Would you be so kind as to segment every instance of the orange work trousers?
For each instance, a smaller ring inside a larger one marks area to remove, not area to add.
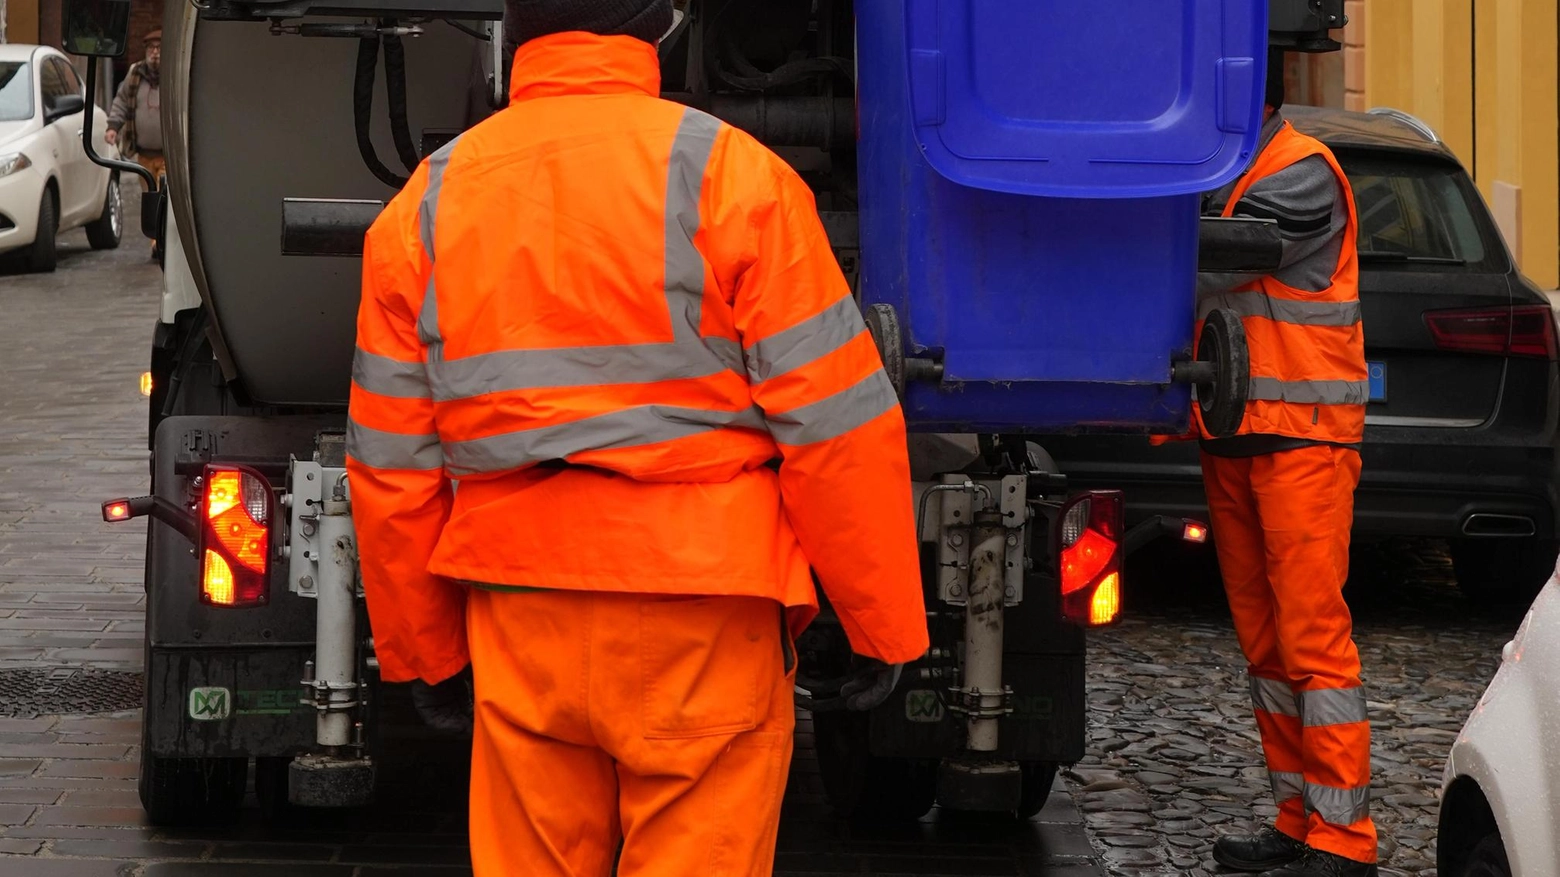
[[[1377,835],[1369,814],[1370,753],[1369,727],[1351,616],[1341,592],[1347,576],[1354,493],[1360,474],[1360,454],[1350,449],[1320,445],[1246,458],[1201,457],[1213,532],[1238,639],[1247,660],[1251,694],[1273,791],[1279,805],[1278,830],[1321,850],[1368,863],[1377,860]]]
[[[683,597],[555,590],[513,593],[474,589],[468,604],[468,632],[476,690],[476,705],[469,822],[474,877],[608,877],[622,845],[616,873],[622,877],[770,877],[793,736],[794,653],[778,602],[752,597]]]

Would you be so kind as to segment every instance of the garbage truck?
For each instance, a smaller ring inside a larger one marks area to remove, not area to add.
[[[798,704],[810,710],[827,799],[844,815],[917,819],[933,808],[1031,816],[1043,806],[1058,768],[1084,755],[1086,631],[1120,617],[1125,553],[1155,535],[1206,537],[1195,522],[1155,520],[1124,533],[1119,491],[1074,492],[1029,436],[1062,433],[1186,434],[1193,410],[1212,434],[1232,433],[1244,412],[1249,371],[1240,319],[1222,310],[1195,320],[1195,272],[1273,268],[1281,245],[1271,222],[1201,219],[1198,197],[1238,177],[1256,150],[1269,51],[1332,51],[1343,0],[968,0],[685,0],[660,47],[664,97],[747,131],[783,156],[812,188],[834,251],[901,400],[909,427],[930,650],[906,668],[892,698],[868,714],[838,708],[851,650],[828,606],[799,641]],[[262,804],[352,808],[372,800],[384,697],[357,568],[344,440],[364,231],[415,166],[506,102],[503,0],[208,0],[166,4],[162,83],[168,178],[142,201],[143,230],[164,243],[164,293],[150,348],[149,490],[103,504],[108,522],[146,517],[146,658],[139,795],[152,822],[171,825],[237,810],[251,763]],[[66,0],[63,43],[77,55],[122,54],[129,0]]]

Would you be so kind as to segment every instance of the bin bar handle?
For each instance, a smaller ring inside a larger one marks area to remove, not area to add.
[[[369,228],[385,207],[385,202],[369,200],[284,199],[281,250],[283,256],[316,256],[359,257],[363,254],[364,238]]]

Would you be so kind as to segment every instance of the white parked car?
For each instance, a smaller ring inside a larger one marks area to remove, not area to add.
[[[93,249],[117,248],[122,230],[122,208],[116,173],[90,162],[82,142],[85,102],[84,85],[65,55],[49,47],[0,43],[0,253],[22,250],[28,269],[51,272],[56,266],[56,234],[84,225]],[[95,112],[93,136],[99,156],[111,156],[105,140],[106,115],[100,108]]]
[[[1552,577],[1531,607],[1512,640],[1504,647],[1501,666],[1454,744],[1445,770],[1438,836],[1438,874],[1442,877],[1555,877],[1560,874],[1560,580]]]

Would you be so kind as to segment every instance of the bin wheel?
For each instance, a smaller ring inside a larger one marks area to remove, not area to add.
[[[863,312],[865,322],[883,362],[884,368],[898,396],[903,399],[906,383],[906,367],[902,331],[897,313],[892,305],[884,303],[874,303]]]
[[[1214,378],[1211,383],[1193,385],[1194,392],[1205,429],[1210,436],[1220,438],[1234,436],[1243,421],[1249,397],[1250,377],[1250,356],[1241,319],[1229,309],[1214,309],[1206,318],[1199,341],[1198,360],[1213,364]]]
[[[933,760],[873,756],[870,752],[869,736],[870,718],[866,713],[822,712],[813,714],[815,745],[826,798],[833,809],[850,820],[862,823],[883,823],[915,821],[926,815],[936,803],[937,762]]]

